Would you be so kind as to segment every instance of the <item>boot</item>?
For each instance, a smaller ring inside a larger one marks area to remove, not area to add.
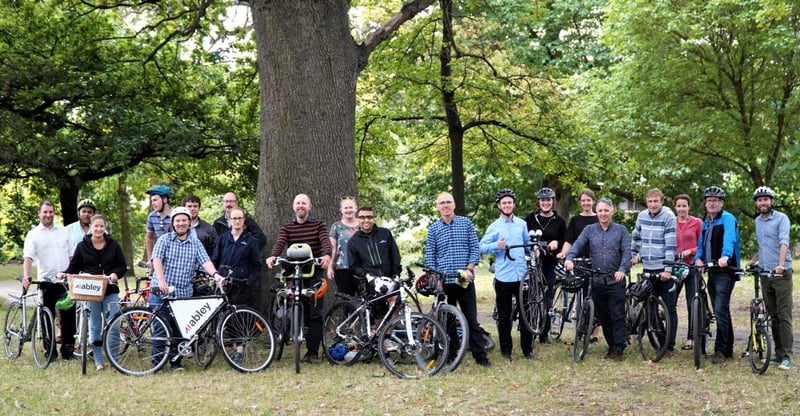
[[[74,344],[63,344],[61,348],[61,353],[63,361],[64,360],[71,360],[75,358],[74,355]]]

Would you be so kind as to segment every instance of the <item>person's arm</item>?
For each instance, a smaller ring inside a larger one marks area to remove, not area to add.
[[[425,245],[425,263],[427,267],[432,269],[439,272],[438,265],[436,260],[437,250],[437,245],[435,232],[432,227],[429,227]]]
[[[322,221],[320,221],[318,232],[323,255],[322,257],[321,268],[326,269],[331,265],[332,261],[332,250],[330,238],[326,224]]]
[[[782,216],[778,228],[779,251],[778,262],[775,271],[780,274],[784,273],[785,268],[784,266],[787,258],[790,236],[790,225],[788,216]]]
[[[674,216],[666,219],[664,226],[665,231],[664,236],[665,243],[664,250],[664,260],[668,261],[672,261],[674,260],[677,248],[677,223]],[[669,266],[664,266],[664,272],[671,272],[673,267]]]
[[[351,239],[348,243],[348,267],[355,276],[366,277],[367,271],[361,266],[364,262],[361,259],[360,253],[358,251],[358,242],[351,237]]]
[[[278,256],[282,253],[288,243],[288,231],[285,226],[282,226],[279,232],[277,239],[270,252],[270,256],[266,258],[266,264],[270,269],[273,268],[275,259]]]
[[[479,242],[479,249],[481,253],[486,254],[495,253],[501,251],[505,245],[503,240],[499,237],[499,233],[495,230],[494,223],[489,225],[484,235]]]
[[[470,227],[470,231],[468,236],[469,240],[469,262],[466,266],[466,270],[468,270],[469,274],[468,279],[474,279],[475,274],[475,269],[480,261],[480,253],[479,244],[477,236],[477,231],[475,226],[470,219],[469,221]]]
[[[148,230],[146,234],[146,249],[148,268],[152,265],[151,261],[156,240],[155,233],[154,231],[150,231]]]
[[[332,257],[332,261],[327,270],[328,277],[331,281],[334,277],[334,263],[336,262],[338,255],[338,240],[337,242],[338,233],[336,230],[336,225],[332,224],[329,231],[329,236],[331,247]]]
[[[640,256],[641,244],[641,213],[640,213],[635,224],[632,234],[632,242],[630,243],[631,251],[628,255],[632,258],[630,261],[634,263],[638,263],[641,258]]]
[[[622,278],[626,274],[630,267],[631,258],[630,237],[626,228],[622,225],[618,224],[622,236],[621,241],[621,264],[619,265],[618,272],[622,274]]]
[[[403,267],[399,248],[397,245],[391,232],[387,232],[388,236],[388,240],[390,252],[390,258],[393,272],[395,276],[401,276]]]

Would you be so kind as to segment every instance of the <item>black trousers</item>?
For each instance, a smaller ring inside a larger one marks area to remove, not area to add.
[[[473,356],[476,361],[481,361],[486,359],[487,355],[484,349],[484,345],[483,334],[480,328],[477,318],[477,302],[474,282],[470,282],[467,288],[463,288],[457,284],[447,284],[443,287],[448,298],[448,303],[452,305],[458,305],[467,319],[470,333],[469,346]]]

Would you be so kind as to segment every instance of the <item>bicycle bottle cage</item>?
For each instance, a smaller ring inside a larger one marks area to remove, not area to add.
[[[292,261],[300,261],[313,259],[312,251],[309,245],[304,243],[297,243],[290,245],[286,252],[286,257]],[[315,271],[314,263],[313,261],[309,261],[301,266],[302,274],[304,278],[309,278],[313,276]],[[294,272],[294,265],[283,263],[283,276],[288,277],[292,276]]]

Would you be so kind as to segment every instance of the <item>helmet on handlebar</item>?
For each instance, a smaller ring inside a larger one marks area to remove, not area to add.
[[[440,283],[438,276],[434,273],[430,272],[427,272],[420,276],[416,283],[416,291],[421,295],[426,296],[430,296],[435,294],[437,287]]]
[[[67,291],[65,297],[56,302],[56,307],[61,310],[68,310],[72,308],[75,304],[74,300],[71,297],[71,295],[69,291]]]
[[[395,291],[399,289],[400,285],[398,281],[389,277],[382,276],[376,277],[369,283],[369,292],[372,297],[375,297],[387,294]]]
[[[703,193],[704,198],[715,197],[724,200],[726,195],[724,191],[720,187],[716,186],[710,186],[706,188],[705,189]]]
[[[775,199],[775,195],[774,191],[770,188],[766,186],[761,186],[757,188],[756,188],[752,196],[754,201],[758,199],[760,197],[768,197],[774,200]]]
[[[499,203],[502,198],[506,197],[510,197],[514,200],[516,200],[516,196],[515,192],[511,189],[507,188],[504,188],[497,192],[495,200],[495,203]]]
[[[563,290],[569,293],[575,293],[579,291],[587,285],[589,281],[589,279],[583,275],[577,274],[571,272],[567,272],[564,277],[563,281],[561,283]]]
[[[637,300],[641,301],[648,298],[654,291],[654,287],[652,282],[648,279],[642,279],[631,286],[631,295]]]
[[[316,300],[322,299],[325,295],[327,293],[328,287],[327,279],[323,277],[312,283],[311,287],[314,291],[313,298]]]
[[[569,273],[564,266],[565,265],[561,262],[560,262],[556,264],[555,269],[556,280],[559,281],[563,281],[565,280],[568,273]]]
[[[554,199],[556,198],[556,194],[554,190],[548,187],[543,187],[538,191],[537,195],[537,199]]]

